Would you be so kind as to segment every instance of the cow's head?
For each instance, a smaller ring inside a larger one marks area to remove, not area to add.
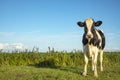
[[[95,28],[93,27],[97,27],[101,25],[102,23],[102,21],[93,22],[95,21],[91,18],[87,18],[84,22],[80,22],[76,23],[81,27],[84,27],[84,30],[86,34],[86,38],[89,39],[93,38],[93,35],[95,31]]]

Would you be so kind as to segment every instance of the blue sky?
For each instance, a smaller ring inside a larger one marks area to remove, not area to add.
[[[83,21],[87,18],[92,17],[95,21],[99,20],[103,20],[103,24],[98,28],[103,30],[105,34],[106,38],[106,45],[105,50],[110,50],[108,51],[116,50],[120,50],[120,43],[119,45],[120,37],[120,0],[0,0],[0,48],[6,48],[6,46],[18,48],[26,48],[30,49],[34,47],[39,47],[40,51],[46,51],[48,50],[48,46],[56,48],[54,49],[60,51],[64,50],[71,51],[74,49],[81,50],[82,50],[82,44],[81,39],[82,41],[83,28],[78,27],[77,22],[79,21]]]

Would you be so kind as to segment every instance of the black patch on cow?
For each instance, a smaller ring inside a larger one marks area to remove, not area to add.
[[[86,33],[84,33],[82,41],[83,45],[86,45],[88,43],[88,39],[86,37]]]
[[[105,45],[105,37],[102,31],[101,30],[97,30],[99,33],[102,39],[101,49],[104,49]]]
[[[102,46],[99,45],[101,40],[99,39],[98,38],[97,34],[94,27],[93,28],[92,26],[91,31],[93,35],[93,39],[92,37],[88,43],[88,39],[86,37],[87,32],[86,30],[83,36],[83,40],[82,41],[83,45],[89,44],[89,45],[93,44],[93,45],[98,47],[99,49],[103,49],[105,45],[105,39],[103,33],[100,31],[98,31],[99,33],[102,38]],[[101,36],[101,35],[102,35],[103,36]]]

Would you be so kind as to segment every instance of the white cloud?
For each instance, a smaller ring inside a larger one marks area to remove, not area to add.
[[[106,50],[104,51],[114,52],[118,51],[119,53],[120,49],[119,47],[109,47],[104,49]]]
[[[16,49],[23,49],[24,47],[25,46],[21,43],[13,43],[15,44],[11,44],[10,46],[15,48]]]
[[[3,44],[4,43],[0,43],[0,49],[7,50],[20,49],[24,49],[25,47],[25,45],[21,43],[15,43],[11,44],[7,43]]]
[[[4,45],[2,44],[0,44],[0,49],[4,49]]]

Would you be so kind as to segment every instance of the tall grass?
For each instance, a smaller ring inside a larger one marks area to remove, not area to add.
[[[13,65],[17,66],[22,65],[32,65],[36,66],[49,67],[67,66],[79,66],[84,64],[84,60],[82,59],[84,59],[83,55],[81,51],[69,52],[62,51],[64,52],[62,52],[54,51],[54,47],[51,51],[50,49],[50,47],[48,52],[41,53],[43,52],[38,52],[38,49],[34,49],[31,51],[27,50],[23,51],[12,51],[11,53],[9,52],[2,52],[1,50],[0,55],[0,66],[5,66],[5,65],[9,66],[13,66]],[[113,65],[113,64],[115,65],[120,64],[120,52],[104,52],[104,65]]]

